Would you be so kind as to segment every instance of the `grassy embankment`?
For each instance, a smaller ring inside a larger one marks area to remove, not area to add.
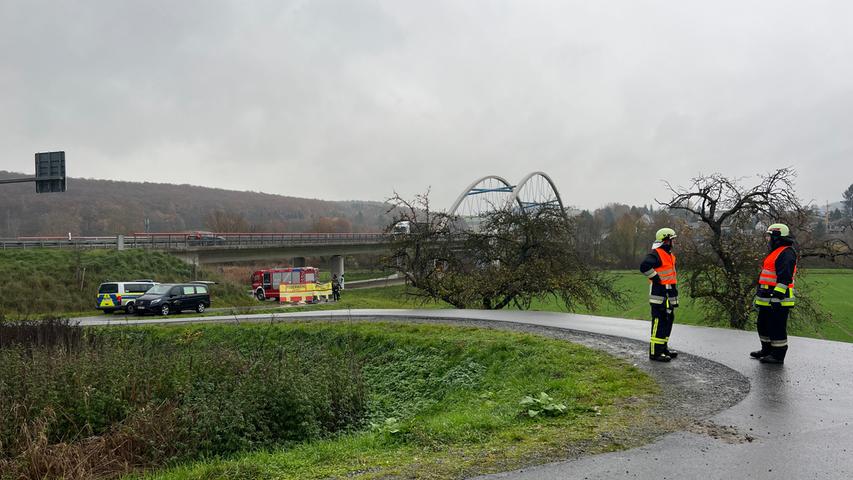
[[[67,250],[33,249],[0,251],[0,314],[31,316],[43,314],[55,315],[94,314],[97,290],[100,283],[107,281],[126,281],[143,278],[151,278],[161,282],[180,282],[194,280],[193,268],[167,253],[138,250],[115,251],[111,250]],[[212,286],[213,306],[251,305],[253,300],[245,294],[246,286],[225,282]],[[223,281],[216,273],[201,270],[194,275],[200,280]]]
[[[561,457],[568,451],[579,454],[614,450],[635,445],[668,428],[647,412],[658,386],[635,367],[584,347],[527,334],[447,326],[374,323],[311,323],[117,328],[89,330],[68,341],[59,334],[54,346],[0,347],[0,470],[16,478],[44,478],[75,474],[79,478],[106,478],[140,469],[171,468],[151,475],[157,479],[381,477],[399,475],[409,478],[452,478],[475,473],[502,470]],[[566,408],[563,414],[549,415],[539,407],[520,405],[522,398],[544,392]],[[528,408],[541,412],[532,417]]]
[[[239,307],[260,305],[248,295],[250,268],[227,267],[221,272],[215,267],[194,272],[191,266],[166,253],[137,250],[118,251],[110,250],[69,250],[39,249],[35,250],[12,250],[0,251],[0,314],[11,316],[67,315],[74,316],[97,314],[95,301],[98,284],[108,281],[126,281],[144,278],[150,278],[162,283],[190,281],[194,279],[217,281],[212,288],[212,307]],[[346,279],[352,281],[387,276],[388,272],[359,270],[347,272]],[[331,275],[327,270],[321,270],[321,280],[328,281]]]

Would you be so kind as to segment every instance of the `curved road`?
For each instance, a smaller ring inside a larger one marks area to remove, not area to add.
[[[671,345],[682,352],[708,358],[738,371],[750,380],[751,390],[743,401],[711,417],[712,422],[753,438],[752,442],[730,443],[705,435],[687,432],[671,433],[641,448],[588,457],[484,477],[491,479],[602,479],[636,478],[673,479],[853,479],[853,344],[794,337],[789,338],[790,347],[785,365],[764,365],[748,357],[748,352],[759,347],[755,332],[675,325]],[[648,322],[582,315],[539,312],[452,310],[354,310],[248,315],[239,316],[240,321],[264,321],[301,318],[380,317],[443,319],[471,319],[536,325],[609,335],[644,341],[648,340]],[[154,323],[234,322],[234,316],[206,317],[124,321],[106,317],[81,318],[82,325]]]

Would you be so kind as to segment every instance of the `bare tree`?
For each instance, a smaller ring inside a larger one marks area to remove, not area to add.
[[[410,233],[395,235],[390,266],[406,278],[411,294],[428,301],[444,301],[458,308],[502,309],[508,307],[529,309],[534,300],[555,299],[569,311],[581,305],[593,308],[601,298],[620,302],[623,297],[613,286],[611,279],[591,268],[585,258],[577,253],[572,224],[561,208],[544,206],[523,211],[499,208],[481,218],[478,232],[457,228],[461,219],[430,210],[428,195],[420,195],[412,203],[395,195],[390,201],[399,214],[396,221],[409,221]]]
[[[693,179],[691,185],[685,188],[666,185],[673,196],[668,202],[657,202],[671,209],[688,212],[696,220],[681,227],[684,233],[679,236],[679,249],[683,259],[681,271],[686,273],[688,295],[702,304],[713,319],[721,320],[736,328],[744,328],[748,325],[760,262],[768,251],[762,234],[767,225],[779,222],[788,224],[794,232],[805,232],[809,214],[796,195],[794,187],[795,170],[784,168],[759,177],[760,181],[754,186],[742,186],[742,179],[732,179],[719,174],[701,175]],[[820,315],[798,284],[798,300],[803,307],[798,314],[816,318]]]

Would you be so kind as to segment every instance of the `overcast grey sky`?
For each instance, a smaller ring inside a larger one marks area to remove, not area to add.
[[[0,0],[0,169],[31,172],[34,151],[67,150],[69,176],[120,180],[180,183],[328,199],[384,200],[395,190],[408,197],[432,187],[433,204],[446,207],[471,180],[494,173],[515,181],[531,170],[544,170],[556,181],[566,204],[589,208],[612,202],[646,204],[663,197],[661,178],[683,185],[699,172],[741,176],[793,165],[799,172],[798,191],[805,200],[836,201],[853,178],[853,2],[841,1],[476,1],[472,0],[304,1],[119,1]]]

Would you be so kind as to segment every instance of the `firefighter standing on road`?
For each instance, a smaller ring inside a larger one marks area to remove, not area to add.
[[[769,226],[766,232],[769,236],[768,249],[770,253],[764,260],[758,282],[758,286],[754,302],[758,310],[757,329],[762,349],[750,353],[750,357],[758,359],[763,363],[783,364],[788,347],[787,342],[787,321],[790,310],[795,304],[794,287],[794,278],[796,274],[797,254],[793,247],[793,239],[790,235],[789,227],[783,224],[774,224]]]
[[[652,319],[649,358],[655,361],[668,362],[677,357],[678,351],[668,349],[668,341],[674,321],[674,309],[678,307],[678,299],[676,269],[676,259],[672,249],[673,241],[676,237],[675,231],[670,228],[661,228],[656,233],[656,240],[652,247],[652,251],[646,256],[640,266],[640,270],[651,281],[649,299]]]

